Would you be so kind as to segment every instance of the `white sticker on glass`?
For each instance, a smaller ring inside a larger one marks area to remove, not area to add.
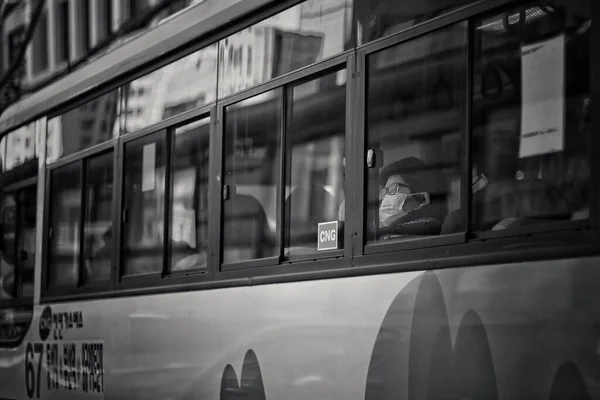
[[[532,44],[521,46],[522,76],[522,107],[519,157],[522,158],[562,151],[564,149],[565,99],[565,36],[561,35],[551,39]]]
[[[156,157],[156,143],[154,142],[143,147],[142,178],[142,192],[151,191],[155,189]]]

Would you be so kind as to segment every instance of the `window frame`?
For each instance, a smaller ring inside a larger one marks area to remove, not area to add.
[[[251,87],[217,102],[218,114],[218,168],[215,174],[211,175],[216,186],[211,195],[215,207],[212,212],[213,218],[213,226],[218,227],[219,235],[214,235],[212,247],[218,251],[215,268],[220,272],[230,272],[247,271],[242,274],[247,276],[257,268],[271,268],[304,262],[316,262],[332,260],[337,258],[346,259],[349,266],[351,255],[352,245],[351,238],[344,237],[344,249],[330,250],[303,255],[285,257],[283,240],[284,234],[284,209],[283,205],[285,196],[286,140],[287,123],[289,116],[289,110],[287,106],[289,89],[341,70],[346,70],[346,116],[344,142],[347,166],[345,171],[350,171],[352,167],[348,163],[354,151],[353,147],[353,125],[348,111],[353,104],[353,96],[355,72],[355,57],[352,51],[346,51],[338,55],[320,62],[281,76],[256,86]],[[222,194],[224,189],[221,177],[223,176],[225,159],[223,155],[225,131],[226,107],[270,91],[279,91],[279,122],[278,133],[280,141],[279,146],[280,157],[279,164],[280,174],[277,181],[276,213],[278,248],[275,256],[229,263],[223,263],[222,222]],[[350,188],[351,183],[350,174],[346,172],[344,180],[345,190],[347,197],[344,236],[353,229],[349,216],[352,206],[348,207],[348,203],[352,203]]]
[[[466,99],[462,99],[461,103],[465,108],[465,114],[462,118],[461,144],[470,150],[470,94],[472,89],[471,68],[471,20],[460,19],[455,15],[447,21],[430,20],[405,31],[376,40],[358,49],[357,54],[359,75],[358,80],[357,120],[356,124],[361,130],[362,135],[360,146],[363,150],[357,160],[357,167],[355,171],[357,187],[362,188],[361,193],[360,206],[357,210],[357,224],[361,225],[355,243],[355,255],[370,255],[385,252],[391,252],[427,248],[433,248],[466,243],[468,234],[464,232],[421,238],[412,238],[396,242],[367,244],[365,240],[366,234],[368,194],[367,184],[368,178],[366,165],[368,126],[367,116],[368,102],[368,58],[380,52],[417,40],[430,34],[462,23],[466,25],[466,66],[465,93]],[[464,153],[459,161],[461,173],[461,207],[465,207],[465,193],[470,186],[470,175],[465,182],[467,160]]]
[[[192,282],[203,282],[212,281],[213,277],[212,262],[212,250],[207,256],[207,269],[192,269],[188,271],[178,271],[174,273],[171,270],[171,242],[170,233],[172,187],[172,163],[173,143],[172,138],[176,129],[205,118],[210,118],[209,149],[209,172],[213,164],[216,112],[215,104],[211,103],[162,121],[140,131],[121,136],[118,142],[118,181],[115,185],[119,191],[114,204],[115,209],[114,220],[116,245],[114,254],[115,260],[113,275],[113,283],[115,291],[134,290],[164,286],[174,286]],[[124,199],[125,193],[124,181],[125,171],[125,145],[129,143],[151,137],[153,135],[162,133],[165,135],[165,150],[166,154],[165,175],[165,195],[163,221],[163,243],[162,266],[161,271],[146,274],[130,275],[123,274],[124,261],[123,256],[123,241],[124,237],[123,226]],[[215,230],[211,225],[212,218],[208,218],[208,228],[211,233]],[[209,193],[211,189],[211,180],[209,180]],[[212,242],[209,237],[209,250]],[[210,209],[211,195],[208,199]],[[211,171],[209,176],[214,176]]]
[[[101,293],[114,290],[113,278],[115,262],[114,253],[111,259],[111,273],[110,280],[87,283],[82,283],[83,279],[81,274],[83,266],[82,262],[83,256],[83,238],[85,215],[85,178],[87,161],[101,155],[113,152],[113,216],[112,220],[114,225],[114,206],[116,197],[120,190],[117,184],[117,162],[118,138],[112,138],[110,140],[74,154],[61,158],[45,167],[44,219],[43,228],[44,236],[42,254],[41,297],[64,296]],[[81,202],[79,234],[80,253],[78,263],[78,277],[76,285],[51,285],[49,278],[50,242],[52,238],[50,234],[51,224],[52,198],[52,172],[70,164],[80,164]]]
[[[438,252],[444,255],[444,250],[457,245],[466,245],[489,240],[512,239],[522,244],[522,237],[528,237],[533,245],[538,235],[585,231],[591,236],[600,236],[600,198],[598,185],[594,185],[600,178],[600,160],[594,159],[593,152],[600,152],[600,139],[592,135],[592,146],[590,168],[591,197],[590,202],[590,219],[582,221],[558,221],[525,227],[489,232],[477,232],[472,230],[471,224],[472,202],[471,181],[472,151],[474,70],[475,56],[475,30],[477,21],[517,7],[535,3],[535,0],[522,1],[510,0],[480,0],[386,37],[381,38],[357,48],[357,60],[359,72],[357,98],[357,126],[363,129],[360,146],[363,150],[357,158],[357,166],[354,171],[357,186],[363,188],[357,212],[357,224],[361,224],[355,244],[355,257],[442,247]],[[366,212],[368,198],[367,191],[366,157],[368,128],[366,116],[367,112],[367,81],[368,57],[376,53],[420,38],[443,29],[461,23],[466,24],[467,32],[466,98],[464,116],[464,129],[461,133],[461,142],[465,150],[461,157],[461,196],[460,203],[464,213],[465,231],[433,237],[409,239],[397,242],[368,244],[365,242]],[[592,24],[592,42],[590,51],[592,67],[600,65],[600,57],[592,46],[600,40],[600,33],[597,24]],[[594,80],[592,68],[592,84],[590,90],[590,98],[600,97],[599,89],[600,79],[596,76]],[[600,111],[597,100],[592,113],[591,127],[600,127],[599,117],[594,117],[593,111]],[[600,18],[599,7],[592,7],[592,20]]]
[[[36,195],[38,191],[38,180],[37,175],[6,185],[0,189],[0,194],[3,198],[8,195],[16,195],[23,190],[30,188],[35,188]],[[33,307],[34,301],[34,294],[30,297],[20,297],[9,299],[0,299],[0,310],[7,309],[16,309],[26,307]],[[17,273],[16,264],[15,266],[15,285],[22,282],[21,272]],[[15,226],[15,232],[20,231],[20,225],[17,218],[17,223]],[[16,206],[18,208],[18,201],[15,196]],[[2,224],[2,234],[4,230],[4,226]],[[37,209],[36,211],[36,224],[37,222]],[[4,345],[0,342],[0,348]],[[17,243],[15,243],[15,250],[17,246]],[[36,255],[41,257],[41,254]],[[34,285],[36,283],[34,278]],[[2,223],[0,220],[0,226]]]

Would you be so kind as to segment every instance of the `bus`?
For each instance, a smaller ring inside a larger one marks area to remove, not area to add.
[[[418,400],[465,399],[600,399],[600,135],[600,78],[599,5],[593,0],[281,0],[205,0],[18,100],[0,116],[2,172],[0,176],[0,399],[397,399]]]

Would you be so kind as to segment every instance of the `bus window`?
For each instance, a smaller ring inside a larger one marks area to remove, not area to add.
[[[177,271],[193,269],[203,269],[207,267],[208,221],[209,148],[210,118],[204,118],[186,125],[176,128],[173,138],[172,163],[171,243],[171,271]]]
[[[51,184],[50,238],[48,264],[49,271],[48,276],[48,283],[52,286],[75,285],[79,282],[80,232],[82,191],[81,193],[81,164],[76,162],[58,168],[52,171],[50,176]]]
[[[367,127],[368,161],[366,243],[371,244],[440,234],[442,223],[449,210],[460,206],[460,158],[459,153],[466,112],[466,24],[459,24],[378,52],[368,57],[367,94]]]
[[[47,128],[47,163],[51,163],[61,158],[110,140],[119,134],[117,114],[119,99],[119,90],[114,90],[48,121]]]
[[[224,194],[222,202],[222,263],[230,263],[276,256],[279,246],[277,235],[278,229],[276,215],[277,203],[277,186],[280,179],[280,162],[281,90],[273,90],[226,107],[225,112],[224,151],[224,167],[223,174]]]
[[[217,77],[217,44],[213,44],[139,78],[132,81],[122,87],[122,97],[123,111],[120,116],[123,134],[134,132],[166,119],[215,101],[216,97]]]
[[[162,131],[125,144],[124,159],[124,208],[125,216],[123,226],[123,275],[135,275],[162,272],[163,267],[164,237],[164,209],[166,150],[166,133]]]
[[[365,0],[356,2],[358,22],[358,37],[359,45],[384,37],[403,30],[409,28],[414,25],[436,17],[444,13],[465,5],[474,0],[421,0],[417,1],[403,0]]]
[[[351,31],[351,21],[353,6],[353,0],[308,0],[300,3],[219,41],[218,88],[218,97],[222,98],[236,93],[256,85],[334,56],[353,47]]]
[[[0,299],[12,298],[15,293],[15,280],[16,248],[17,211],[15,193],[10,193],[3,196],[1,205],[2,241],[2,258],[0,264],[0,281],[2,285],[0,292]]]
[[[285,255],[290,256],[315,253],[318,247],[318,223],[338,221],[340,205],[344,199],[344,175],[343,164],[345,145],[346,99],[345,86],[345,69],[293,87],[288,91],[290,98],[288,105],[288,122],[286,130],[286,173],[286,187],[290,193],[285,202],[284,209],[285,216],[284,221]],[[339,231],[338,227],[338,248],[342,248]]]
[[[109,152],[87,159],[85,185],[85,216],[83,249],[85,266],[84,271],[84,279],[85,283],[96,281],[105,281],[111,278],[111,255],[113,254],[112,223],[113,175],[113,152]]]
[[[17,192],[17,225],[18,229],[16,232],[16,260],[15,264],[20,272],[17,275],[17,296],[21,298],[33,298],[34,288],[34,279],[35,259],[37,254],[35,240],[36,233],[37,189],[36,185],[32,185]]]
[[[472,229],[478,231],[497,230],[561,220],[587,219],[589,215],[590,181],[589,153],[590,143],[590,36],[591,0],[540,2],[510,10],[478,21],[476,30],[475,73],[473,168],[474,181],[481,183],[473,195],[472,212]]]

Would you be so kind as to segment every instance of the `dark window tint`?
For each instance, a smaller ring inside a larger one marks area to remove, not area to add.
[[[47,70],[49,61],[48,58],[48,43],[47,39],[48,31],[48,19],[47,14],[44,10],[38,21],[33,38],[32,49],[32,55],[33,73],[38,74]]]
[[[51,233],[49,245],[48,268],[48,281],[51,286],[58,285],[76,285],[79,280],[80,237],[81,209],[81,163],[72,163],[52,171],[50,175],[51,182],[50,205],[50,225]]]
[[[101,10],[99,14],[101,19],[104,23],[100,24],[100,29],[103,29],[103,37],[111,35],[113,31],[112,24],[112,15],[113,7],[112,0],[102,0],[99,5]]]
[[[21,298],[33,298],[34,288],[34,273],[36,256],[39,254],[36,247],[36,243],[37,191],[37,185],[32,185],[17,192],[16,225],[16,233],[15,237],[16,241],[15,263],[16,271],[15,279],[16,283],[16,295]]]
[[[448,210],[460,208],[460,147],[465,118],[467,57],[466,52],[466,24],[459,24],[427,35],[417,39],[383,50],[368,57],[367,130],[367,154],[368,194],[366,232],[367,244],[427,236],[439,235]]]
[[[135,18],[140,16],[145,12],[148,7],[148,0],[130,0],[128,1],[129,5],[129,14],[130,18]]]
[[[345,69],[294,87],[288,91],[290,98],[288,105],[288,124],[286,130],[287,157],[286,162],[287,170],[285,212],[285,237],[286,255],[292,256],[316,252],[318,248],[325,249],[342,248],[340,233],[340,225],[344,218],[342,203],[344,199],[344,157],[346,112]],[[325,246],[318,246],[318,225],[326,222],[332,223],[327,232],[329,236],[333,235]]]
[[[176,61],[162,68],[129,83],[126,89],[122,116],[125,133],[137,131],[162,120],[179,114],[215,101],[216,97],[217,75],[217,45],[215,44]],[[135,113],[133,111],[142,108],[145,112]]]
[[[207,264],[208,226],[209,141],[210,125],[210,118],[205,118],[175,129],[173,140],[172,163],[171,248],[171,271],[178,271],[191,269],[206,268]]]
[[[306,1],[237,33],[219,42],[221,61],[219,65],[219,97],[226,96],[330,57],[352,47],[351,36],[352,0],[312,0]],[[241,52],[242,46],[248,46],[248,52]]]
[[[90,29],[92,28],[90,24],[90,13],[89,9],[91,0],[80,0],[80,7],[79,11],[80,17],[80,23],[81,35],[79,39],[79,50],[80,54],[87,54],[91,46],[90,39]]]
[[[511,9],[478,21],[476,27],[474,115],[473,178],[475,182],[472,209],[473,230],[500,230],[533,224],[540,224],[558,220],[580,220],[589,218],[590,178],[590,72],[591,0],[538,2]]]
[[[364,44],[376,39],[401,31],[421,22],[431,19],[451,10],[467,4],[473,2],[473,0],[421,0],[417,1],[409,0],[357,0],[358,36],[358,40],[359,44]]]
[[[56,27],[57,31],[56,40],[56,52],[57,62],[63,62],[69,59],[70,38],[69,29],[69,0],[63,0],[58,2],[56,11],[57,15]]]
[[[279,90],[274,90],[227,107],[225,111],[224,156],[223,182],[225,186],[222,210],[223,210],[223,262],[228,263],[275,256],[279,245],[277,238],[277,194],[280,172],[280,151],[281,99]]]
[[[92,101],[97,106],[91,107],[86,104],[65,113],[48,121],[48,138],[49,148],[46,161],[52,162],[58,159],[85,149],[91,146],[108,141],[118,135],[117,115],[118,99],[119,101],[118,91],[114,90]]]
[[[124,185],[124,207],[125,217],[123,227],[123,275],[130,275],[161,272],[163,264],[164,240],[165,169],[166,161],[166,137],[164,131],[125,144]]]
[[[17,237],[17,206],[15,193],[11,193],[3,196],[0,210],[1,214],[0,216],[2,225],[2,261],[0,264],[0,281],[2,284],[0,288],[1,298],[12,298],[16,296],[15,287],[16,289],[15,281],[17,257],[16,243]]]
[[[87,160],[85,186],[85,218],[83,247],[85,267],[85,283],[96,281],[103,281],[110,279],[111,263],[111,258],[113,251],[112,203],[113,195],[113,164],[114,160],[113,153],[109,152]]]
[[[20,25],[13,29],[8,35],[7,41],[8,45],[7,53],[8,57],[8,62],[7,67],[17,60],[17,56],[20,50],[23,39],[24,38],[25,30],[24,26]]]

